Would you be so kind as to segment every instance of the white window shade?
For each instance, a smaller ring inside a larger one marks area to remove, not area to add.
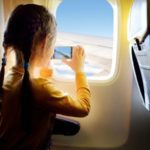
[[[132,5],[131,11],[129,17],[129,22],[128,33],[128,37],[129,41],[131,41],[135,38],[137,38],[141,41],[145,34],[147,30],[147,0],[135,0],[134,3],[133,7]]]

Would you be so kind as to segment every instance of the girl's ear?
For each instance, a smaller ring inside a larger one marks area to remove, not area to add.
[[[43,47],[47,50],[51,48],[52,44],[52,36],[49,34],[48,34],[45,39],[45,47]]]
[[[42,49],[46,47],[45,46],[47,42],[47,35],[40,43],[39,45],[41,49],[42,47]]]
[[[51,46],[51,35],[49,34],[47,35],[46,36],[42,41],[41,40],[40,47],[43,49],[49,49]]]

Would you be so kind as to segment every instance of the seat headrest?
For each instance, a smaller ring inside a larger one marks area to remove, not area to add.
[[[128,35],[128,40],[131,41],[135,39],[135,38],[139,40],[141,43],[145,38],[145,36],[149,33],[150,21],[150,10],[148,9],[150,5],[149,4],[150,2],[147,2],[150,0],[134,0],[130,13],[129,18]]]

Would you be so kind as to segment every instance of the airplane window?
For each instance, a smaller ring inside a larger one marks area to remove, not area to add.
[[[84,47],[86,54],[85,71],[89,79],[98,80],[102,78],[110,75],[112,63],[113,43],[113,10],[110,4],[105,0],[63,0],[57,9],[56,16],[58,32],[56,44],[58,46],[69,46],[80,45]],[[62,64],[60,59],[54,59],[53,62],[55,70],[56,76],[58,75],[58,77],[71,78],[73,77],[73,73],[70,68],[63,64]],[[65,54],[67,50],[65,51],[62,50]]]

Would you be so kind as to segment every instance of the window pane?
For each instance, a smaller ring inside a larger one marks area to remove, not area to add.
[[[59,7],[58,7],[56,16],[58,27],[58,34],[57,41],[56,45],[62,46],[75,45],[79,45],[83,46],[86,52],[85,72],[88,76],[88,78],[93,79],[99,79],[100,77],[109,75],[110,71],[111,71],[113,43],[113,12],[112,8],[109,3],[105,0],[63,0]],[[56,68],[56,72],[58,72],[63,76],[72,76],[73,73],[72,73],[71,69],[61,64],[61,68],[60,65],[60,61],[53,60]]]

